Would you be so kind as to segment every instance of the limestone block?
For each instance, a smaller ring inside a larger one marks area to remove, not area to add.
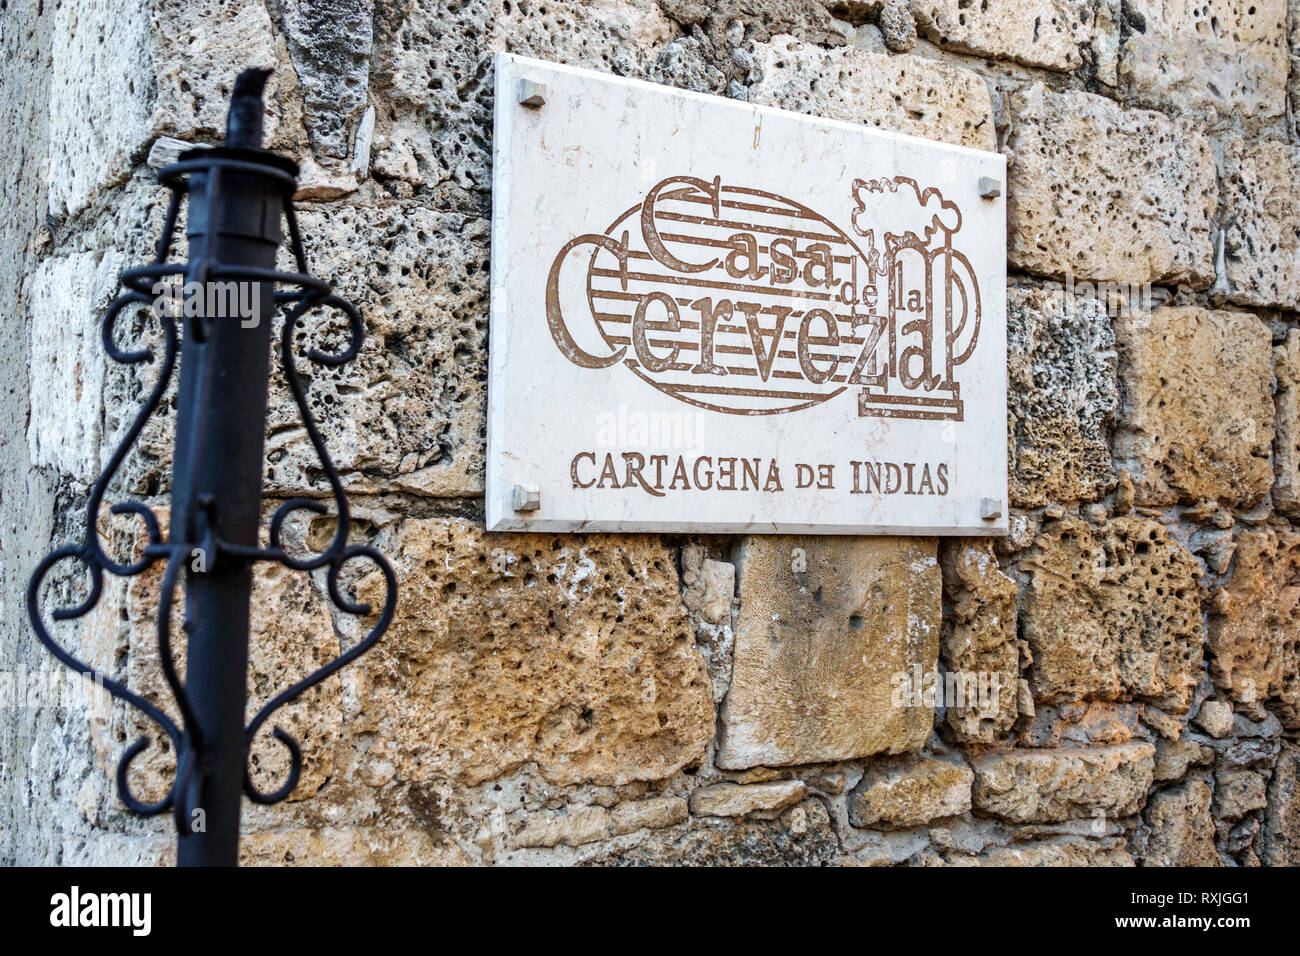
[[[1292,518],[1300,518],[1300,330],[1292,329],[1288,333],[1284,343],[1274,349],[1274,369],[1277,386],[1275,395],[1276,427],[1277,432],[1274,448],[1275,483],[1273,489],[1273,502],[1278,511]]]
[[[1247,139],[1235,135],[1228,139],[1222,155],[1220,172],[1224,202],[1227,208],[1224,244],[1228,299],[1243,304],[1296,310],[1300,304],[1300,210],[1295,201],[1296,182],[1300,180],[1300,148],[1271,140]]]
[[[918,759],[891,766],[871,767],[849,797],[849,816],[854,826],[866,828],[904,828],[921,825],[935,819],[960,815],[970,810],[973,774],[969,767],[940,759]]]
[[[1121,50],[1120,74],[1132,98],[1143,105],[1181,110],[1196,110],[1209,107],[1221,113],[1234,113],[1247,118],[1271,119],[1284,114],[1287,67],[1286,32],[1286,0],[1125,0],[1129,20],[1141,28],[1130,30]]]
[[[1164,739],[1156,741],[1156,756],[1154,772],[1154,782],[1160,783],[1178,780],[1185,776],[1189,768],[1195,766],[1205,766],[1212,763],[1214,754],[1211,749],[1191,739],[1185,738],[1175,741]]]
[[[30,344],[30,418],[27,424],[27,443],[33,464],[52,467],[88,486],[98,475],[103,443],[102,418],[106,358],[99,335],[102,313],[115,292],[118,274],[125,263],[119,254],[84,252],[44,259],[27,281],[25,293]]]
[[[1232,572],[1229,580],[1214,593],[1209,620],[1210,674],[1216,685],[1237,702],[1264,705],[1274,711],[1288,729],[1300,729],[1300,532],[1267,528],[1241,531]]]
[[[1204,780],[1193,779],[1154,794],[1149,800],[1144,816],[1150,829],[1143,864],[1147,866],[1223,866],[1222,861],[1216,849],[1214,822],[1211,815],[1212,789]]]
[[[750,91],[751,102],[817,115],[829,119],[875,126],[893,131],[985,150],[996,149],[991,102],[987,87],[978,74],[917,57],[870,53],[849,47],[828,50],[784,35],[757,47],[756,55],[762,78]]]
[[[134,154],[146,144],[151,128],[151,106],[147,94],[153,81],[151,59],[140,54],[151,45],[151,21],[149,7],[139,4],[126,7],[111,0],[86,0],[52,6],[45,15],[52,18],[50,60],[41,67],[49,71],[48,134],[48,210],[57,219],[79,213],[106,187],[126,180]]]
[[[729,621],[734,593],[735,567],[731,563],[717,561],[707,557],[699,546],[687,546],[683,551],[683,582],[686,586],[683,596],[683,601],[688,609],[713,625]]]
[[[955,539],[940,546],[945,596],[952,612],[944,619],[941,654],[947,673],[961,675],[966,689],[984,679],[991,691],[988,709],[965,693],[967,705],[958,707],[955,701],[945,701],[947,725],[960,742],[991,743],[1013,726],[1018,714],[1016,689],[1019,671],[1015,601],[1017,593],[1016,582],[1000,570],[989,540]]]
[[[945,861],[950,865],[963,866],[1016,867],[1053,867],[1076,866],[1100,867],[1133,866],[1134,861],[1120,841],[1074,838],[1066,838],[996,847],[977,857],[952,857]]]
[[[911,673],[931,673],[937,662],[940,623],[941,581],[934,539],[764,536],[745,538],[739,553],[741,609],[736,630],[732,683],[722,709],[718,765],[729,769],[809,763],[918,750],[929,736],[934,708],[903,698],[896,707],[894,688]]]
[[[1266,784],[1262,775],[1248,771],[1232,771],[1217,774],[1215,780],[1214,811],[1216,817],[1229,822],[1238,820],[1251,811],[1262,809],[1267,805]]]
[[[362,705],[356,732],[374,734],[402,781],[448,777],[471,785],[489,780],[531,760],[552,784],[594,782],[609,785],[663,778],[700,759],[715,730],[710,686],[679,595],[675,556],[654,536],[610,536],[486,535],[470,521],[409,518],[388,529],[376,542],[398,569],[400,606],[392,627],[378,647],[358,662],[356,698]],[[380,581],[372,574],[356,586],[363,600],[378,601]]]
[[[1284,742],[1268,790],[1268,800],[1260,842],[1260,858],[1267,866],[1300,866],[1300,789],[1297,785],[1297,779],[1300,774],[1300,747]]]
[[[1033,551],[1021,561],[1021,569],[1032,576],[1023,606],[1023,635],[1030,645],[1033,661],[1028,677],[1036,700],[1053,702],[1084,699],[1145,700],[1171,713],[1186,713],[1194,689],[1201,679],[1203,636],[1199,563],[1154,520],[1128,515],[1097,529],[1075,518],[1048,524],[1036,540]]]
[[[1232,731],[1234,722],[1231,704],[1224,701],[1210,700],[1203,703],[1197,714],[1195,721],[1197,725],[1212,737],[1218,739],[1224,738]]]
[[[1060,286],[1044,289],[1008,289],[1008,386],[1011,472],[1010,489],[1012,504],[1021,507],[1041,507],[1051,502],[1095,499],[1105,492],[1112,481],[1110,433],[1118,400],[1114,335],[1106,304],[1097,298],[1068,296]]]
[[[914,0],[913,10],[919,30],[924,36],[944,49],[1015,61],[1026,65],[1070,72],[1084,64],[1080,48],[1087,45],[1094,33],[1093,4],[1082,0],[986,0],[980,4],[964,3],[960,0]]]
[[[1211,232],[1216,186],[1215,168],[1207,136],[1183,122],[1155,112],[1124,109],[1107,98],[1083,92],[1054,92],[1037,82],[1010,98],[1012,126],[1006,145],[1015,156],[1008,169],[1008,259],[1011,266],[1039,274],[1126,283],[1185,282],[1207,288],[1214,279]]]
[[[376,827],[305,828],[265,832],[245,832],[240,841],[240,866],[289,866],[294,865],[341,866],[465,866],[471,862],[457,844],[444,834],[432,834],[416,827],[391,831]]]
[[[1115,441],[1115,463],[1131,470],[1136,504],[1156,506],[1210,499],[1245,508],[1259,501],[1273,484],[1273,470],[1269,458],[1275,430],[1275,414],[1272,396],[1272,351],[1269,330],[1257,317],[1245,313],[1210,311],[1196,307],[1169,307],[1147,312],[1125,312],[1115,323],[1120,355],[1122,401]]]
[[[609,810],[599,806],[572,807],[565,813],[555,814],[545,813],[536,815],[528,820],[522,830],[514,838],[514,845],[521,848],[540,847],[553,847],[559,845],[578,846],[609,837],[610,823]]]
[[[489,225],[485,220],[432,210],[420,203],[387,201],[381,190],[362,190],[360,202],[303,207],[300,216],[312,271],[334,283],[336,291],[356,304],[366,322],[366,340],[360,355],[348,365],[331,368],[299,360],[310,406],[350,492],[398,490],[433,496],[466,496],[482,494],[485,416]],[[300,424],[299,414],[279,372],[273,378],[266,457],[268,492],[289,495],[311,489],[323,490],[316,456]],[[335,351],[345,344],[338,315],[325,311],[305,317],[301,327],[320,346]]]
[[[283,28],[302,89],[304,122],[316,153],[344,160],[350,156],[349,134],[368,106],[369,71],[374,29],[371,0],[285,0],[280,8]]]
[[[611,813],[611,831],[615,836],[643,829],[658,829],[676,825],[686,821],[689,814],[687,800],[679,797],[657,797],[620,804]]]
[[[699,816],[738,817],[757,811],[780,810],[799,802],[806,794],[806,786],[798,780],[751,784],[720,783],[694,791],[690,798],[690,809]]]
[[[976,809],[1015,823],[1054,822],[1100,814],[1111,820],[1128,816],[1142,808],[1153,777],[1154,747],[1147,742],[1132,742],[1108,747],[1021,751],[984,755],[974,759],[973,805]]]

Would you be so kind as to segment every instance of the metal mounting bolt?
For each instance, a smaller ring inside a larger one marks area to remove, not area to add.
[[[1001,195],[1001,183],[997,178],[991,177],[979,177],[978,182],[978,190],[981,197],[988,199],[994,198]]]
[[[516,511],[534,511],[540,509],[540,490],[534,486],[514,485],[511,494],[512,508]]]
[[[545,84],[526,79],[521,79],[518,84],[518,102],[522,105],[534,108],[539,108],[545,104],[547,88]]]
[[[980,515],[983,520],[992,520],[1001,517],[1002,513],[1002,500],[993,498],[982,498],[980,502]]]

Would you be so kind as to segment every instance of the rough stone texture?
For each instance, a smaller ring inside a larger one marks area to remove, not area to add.
[[[1124,109],[1103,97],[1081,92],[1056,93],[1037,83],[1010,97],[1011,129],[1006,145],[1015,155],[1008,172],[1008,264],[1038,274],[1125,283],[1185,282],[1204,287],[1214,280],[1210,229],[1215,209],[1215,168],[1207,137],[1193,127],[1155,112]]]
[[[1274,349],[1274,369],[1277,388],[1275,395],[1276,427],[1277,434],[1274,446],[1275,482],[1273,488],[1273,502],[1278,511],[1293,519],[1300,519],[1300,330],[1292,329],[1287,334],[1285,341]]]
[[[1266,119],[1282,116],[1285,108],[1287,65],[1286,36],[1286,0],[1125,0],[1125,11],[1130,23],[1140,23],[1142,27],[1130,31],[1122,49],[1120,71],[1131,98],[1147,106],[1192,110],[1209,107],[1221,113],[1239,113],[1242,117]]]
[[[1223,866],[1215,845],[1215,828],[1211,813],[1213,793],[1209,784],[1202,780],[1193,779],[1151,796],[1143,816],[1150,831],[1143,861],[1144,866]]]
[[[825,118],[876,126],[899,132],[987,150],[995,149],[992,109],[988,90],[978,75],[918,57],[877,55],[852,48],[827,50],[787,37],[778,37],[758,48],[758,62],[763,78],[750,89],[751,102],[817,115]]]
[[[849,797],[849,817],[855,827],[905,828],[923,824],[935,819],[963,814],[971,808],[971,790],[973,774],[969,767],[938,759],[916,759],[897,765],[874,768],[866,773]]]
[[[764,536],[745,538],[739,553],[741,611],[736,629],[733,677],[722,711],[717,763],[724,768],[789,765],[918,750],[929,735],[934,713],[932,706],[894,706],[892,699],[899,675],[931,672],[938,662],[941,580],[934,539]]]
[[[303,781],[289,802],[245,808],[245,864],[709,864],[1120,865],[1176,862],[1297,864],[1296,766],[1297,653],[1296,232],[1300,0],[1290,2],[1291,107],[1283,102],[1277,0],[834,0],[574,0],[563,3],[326,0],[151,0],[130,10],[101,0],[9,1],[0,17],[0,184],[8,225],[0,234],[0,379],[7,388],[0,470],[0,699],[21,673],[54,674],[22,619],[27,575],[42,555],[77,536],[88,485],[133,417],[155,370],[106,362],[94,330],[117,268],[148,259],[165,207],[148,155],[220,138],[230,83],[243,65],[271,66],[266,142],[300,162],[300,211],[312,266],[361,307],[368,337],[359,361],[336,371],[303,363],[311,403],[354,500],[354,536],[394,555],[404,587],[393,632],[377,650],[277,719],[305,744]],[[484,536],[481,527],[494,50],[503,50],[1008,154],[1011,536],[991,542],[944,541],[941,576],[932,541],[803,538],[808,570],[754,560],[764,543],[723,536]],[[0,864],[170,864],[175,858],[168,817],[132,819],[114,794],[112,764],[145,724],[94,699],[6,705],[0,727]],[[261,572],[250,688],[255,703],[360,636],[358,621],[325,605],[321,575]],[[153,695],[161,688],[149,624],[158,571],[125,586],[110,579],[95,615],[60,629],[69,644]],[[266,485],[273,496],[323,492],[320,472],[278,377],[273,382]],[[934,676],[1011,674],[994,714],[892,706],[898,676]],[[122,470],[121,494],[165,506],[174,411],[167,402]],[[715,719],[747,700],[757,718],[741,769],[720,768]],[[1191,335],[1132,332],[1152,303],[1197,311]],[[138,791],[155,797],[171,778],[170,754],[151,746],[131,774]],[[285,751],[263,733],[254,746],[255,778],[266,788],[284,778]],[[1209,681],[1201,678],[1200,579],[1219,594],[1210,613]],[[342,345],[338,323],[308,320],[299,349]],[[157,347],[158,325],[132,315],[118,341]],[[323,546],[330,522],[305,518],[289,528],[296,543]],[[134,523],[104,518],[105,540],[129,553]],[[357,563],[342,583],[374,601],[378,580]],[[1085,280],[1158,282],[1154,290],[1103,289],[1089,302]],[[778,729],[798,774],[767,765]],[[1265,408],[1278,420],[1271,461]],[[708,803],[748,812],[705,816]]]
[[[1142,808],[1153,779],[1154,747],[1143,741],[1107,747],[993,754],[974,758],[973,804],[976,810],[1016,823],[1037,822],[1046,823],[1101,814],[1111,820],[1132,815]]]
[[[1040,507],[1052,501],[1093,500],[1111,485],[1110,433],[1118,400],[1114,335],[1105,302],[1096,298],[1066,295],[1064,289],[1008,289],[1008,371],[1010,490],[1012,504],[1021,507]]]
[[[1300,271],[1295,267],[1300,253],[1300,211],[1295,202],[1295,184],[1300,178],[1300,148],[1275,141],[1246,140],[1238,135],[1230,138],[1223,152],[1220,169],[1226,217],[1224,244],[1228,300],[1242,304],[1300,309]]]
[[[991,743],[1013,726],[1018,714],[1016,686],[1019,675],[1019,650],[1016,639],[1016,582],[1000,570],[989,541],[958,540],[942,544],[941,553],[945,597],[952,610],[945,618],[941,646],[941,658],[948,674],[963,675],[966,701],[971,701],[970,686],[982,679],[996,697],[986,702],[994,705],[985,709],[978,698],[962,707],[947,701],[946,722],[956,739],[971,743]]]
[[[1196,716],[1195,723],[1213,738],[1220,739],[1226,737],[1233,729],[1233,714],[1231,705],[1227,702],[1210,700],[1203,703]]]
[[[1268,791],[1268,801],[1261,838],[1260,858],[1266,866],[1300,866],[1300,789],[1297,785],[1300,774],[1300,747],[1287,742],[1282,748]]]
[[[956,0],[914,0],[913,8],[918,28],[923,35],[945,49],[1011,60],[1022,64],[1063,71],[1075,70],[1084,63],[1080,49],[1092,39],[1094,28],[1094,5],[1086,0],[986,0],[977,5]]]
[[[1200,564],[1158,522],[1128,515],[1099,528],[1069,517],[1046,526],[1020,565],[1032,578],[1024,599],[1022,627],[1034,659],[1028,677],[1036,701],[1063,701],[1083,699],[1146,700],[1172,713],[1184,713],[1202,673],[1202,638]]]
[[[686,586],[683,595],[683,601],[688,609],[712,624],[718,624],[730,619],[735,587],[735,566],[728,562],[720,562],[704,556],[703,549],[697,546],[687,546],[683,551],[683,582]]]
[[[477,784],[530,760],[555,784],[588,781],[611,784],[664,778],[700,758],[713,734],[713,709],[703,664],[687,625],[673,556],[654,538],[631,536],[581,537],[534,535],[485,535],[472,522],[408,519],[379,540],[397,570],[403,610],[378,648],[358,664],[364,678],[357,695],[366,702],[356,733],[378,735],[398,779],[429,779],[437,774]],[[370,600],[380,582],[358,592]]]
[[[1275,712],[1290,730],[1300,727],[1300,533],[1263,528],[1240,532],[1232,575],[1213,595],[1209,624],[1210,673],[1216,685],[1238,703],[1262,704]]]
[[[1187,307],[1126,313],[1115,322],[1121,358],[1121,403],[1115,443],[1116,461],[1132,471],[1138,505],[1163,505],[1209,499],[1245,508],[1257,502],[1272,487],[1273,471],[1269,458],[1276,423],[1271,391],[1272,371],[1270,336],[1267,327],[1252,314]]]
[[[1220,819],[1231,822],[1239,819],[1252,811],[1264,808],[1267,804],[1265,779],[1258,774],[1247,771],[1235,771],[1216,775],[1214,803],[1216,814]]]
[[[690,808],[698,816],[741,817],[753,812],[781,810],[800,801],[806,793],[806,786],[800,781],[783,781],[777,782],[743,785],[731,783],[721,783],[694,792],[690,799]]]

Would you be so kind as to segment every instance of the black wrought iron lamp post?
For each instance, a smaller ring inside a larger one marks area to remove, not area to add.
[[[118,763],[117,784],[122,801],[134,812],[148,816],[171,810],[176,823],[179,865],[234,865],[237,861],[241,796],[270,805],[286,798],[296,786],[303,760],[297,742],[277,726],[273,733],[290,754],[289,776],[274,793],[258,791],[246,767],[254,736],[273,713],[368,650],[386,629],[396,605],[396,579],[384,556],[369,546],[349,544],[349,502],[308,406],[294,355],[294,334],[303,315],[317,307],[339,310],[348,320],[350,344],[339,354],[309,350],[307,360],[324,365],[343,365],[359,353],[365,328],[357,309],[308,272],[293,205],[297,168],[291,161],[262,149],[263,88],[269,71],[252,69],[239,74],[232,96],[225,148],[189,150],[158,176],[173,191],[154,263],[124,271],[126,292],[109,305],[102,323],[102,344],[113,360],[134,365],[152,357],[148,350],[123,351],[116,343],[115,322],[128,308],[150,305],[162,324],[163,346],[158,382],[90,493],[84,541],[53,551],[35,570],[27,592],[28,612],[40,641],[65,665],[101,681],[106,690],[144,712],[168,735],[176,753],[176,776],[166,797],[152,804],[134,797],[128,779],[131,763],[150,743],[142,737],[126,750]],[[384,605],[364,638],[333,661],[275,696],[245,724],[252,563],[266,559],[303,572],[323,570],[331,602],[348,614],[369,615],[372,609],[343,595],[339,578],[345,564],[355,559],[373,561],[385,579]],[[77,561],[89,576],[89,594],[77,605],[53,610],[55,621],[82,617],[99,602],[105,573],[135,575],[163,560],[157,629],[162,672],[181,718],[179,724],[156,705],[78,660],[55,642],[41,614],[41,584],[56,564]],[[272,315],[284,308],[279,356],[305,428],[330,484],[337,526],[331,545],[320,554],[292,555],[281,541],[285,518],[294,511],[329,512],[317,499],[294,498],[281,505],[269,523],[266,546],[259,544]],[[109,483],[169,386],[180,339],[170,525],[165,537],[156,516],[140,501],[114,504],[111,513],[140,517],[148,536],[141,558],[123,563],[105,553],[96,527]],[[179,279],[202,296],[201,308],[184,310],[182,336],[169,309],[156,307],[159,283]],[[185,589],[186,677],[178,677],[171,641],[171,607],[182,575]],[[167,261],[182,202],[188,194],[188,262]],[[287,225],[296,272],[276,271],[282,219]],[[231,307],[240,302],[254,306],[252,317]],[[248,283],[242,296],[229,283]]]

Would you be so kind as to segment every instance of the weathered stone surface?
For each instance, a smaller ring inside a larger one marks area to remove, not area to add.
[[[971,788],[974,774],[969,767],[940,759],[916,759],[889,766],[871,767],[849,797],[849,817],[854,826],[868,828],[903,828],[921,825],[935,819],[963,814],[971,808]]]
[[[1215,207],[1215,167],[1205,134],[1160,113],[1124,109],[1100,96],[1079,92],[1056,93],[1037,83],[1011,97],[1012,128],[1006,145],[1015,155],[1008,172],[1008,257],[1010,265],[1039,274],[1128,283],[1183,282],[1206,288],[1214,279],[1210,229]]]
[[[974,769],[973,804],[976,810],[1013,822],[1058,822],[1077,817],[1092,817],[1103,813],[1108,820],[1129,816],[1142,808],[1153,778],[1154,746],[1145,742],[1133,742],[1109,747],[1009,752],[980,756],[971,761]]]
[[[1135,865],[1133,859],[1118,840],[1089,840],[1077,838],[1066,839],[1035,842],[995,848],[977,857],[949,857],[946,861],[949,865],[966,866],[1017,867],[1103,866],[1108,867]]]
[[[1096,746],[1126,742],[1139,735],[1139,713],[1141,706],[1135,703],[1113,703],[1102,701],[1088,701],[1036,707],[1031,720],[1018,732],[1017,741],[1020,745],[1033,747]]]
[[[1157,741],[1154,774],[1155,782],[1160,783],[1178,780],[1185,776],[1189,768],[1195,766],[1206,766],[1212,763],[1214,754],[1210,748],[1188,738],[1184,738],[1176,741],[1164,740]]]
[[[1300,211],[1295,202],[1295,184],[1300,178],[1300,148],[1269,140],[1250,140],[1231,136],[1224,150],[1220,174],[1227,211],[1224,244],[1228,299],[1242,304],[1300,309],[1300,271],[1295,266],[1300,253]]]
[[[611,832],[615,835],[621,835],[643,829],[658,829],[675,825],[686,821],[689,815],[687,800],[679,797],[659,797],[630,802],[619,805],[611,813]]]
[[[988,90],[979,75],[918,57],[875,54],[848,47],[828,50],[783,35],[757,47],[756,54],[762,77],[750,90],[750,101],[842,121],[867,124],[917,136],[988,150],[995,149],[993,117]]]
[[[1263,528],[1241,531],[1231,578],[1214,593],[1209,620],[1210,673],[1217,687],[1239,703],[1262,704],[1273,710],[1290,730],[1300,727],[1300,533]]]
[[[519,848],[552,847],[559,845],[578,846],[608,837],[610,829],[610,814],[606,808],[598,806],[571,807],[567,812],[559,814],[539,814],[527,821],[522,829],[514,838],[514,845]]]
[[[784,809],[800,801],[806,793],[806,786],[799,780],[741,785],[733,783],[716,784],[693,792],[690,798],[690,809],[699,816],[738,817],[758,811],[768,811]]]
[[[431,834],[418,828],[390,831],[377,827],[344,827],[340,828],[307,828],[268,832],[245,833],[240,840],[240,866],[290,866],[295,865],[342,866],[464,866],[472,862],[456,843],[444,835]]]
[[[718,764],[722,767],[781,766],[919,749],[929,734],[933,719],[932,706],[893,706],[893,687],[914,670],[928,674],[937,664],[940,621],[941,581],[934,539],[764,536],[746,538],[739,550],[741,607],[736,632],[732,682],[722,710]]]
[[[1130,31],[1122,49],[1120,71],[1130,96],[1143,105],[1189,110],[1211,107],[1221,113],[1236,113],[1243,117],[1266,119],[1280,116],[1284,113],[1287,60],[1285,36],[1286,0],[1124,0],[1127,17],[1141,28]]]
[[[1053,501],[1093,500],[1103,494],[1113,480],[1109,437],[1118,400],[1115,341],[1106,303],[1098,298],[1067,296],[1060,286],[1046,289],[1008,289],[1008,415],[1011,501],[1018,507],[1041,507]]]
[[[1208,499],[1246,508],[1260,500],[1273,483],[1273,471],[1269,458],[1275,427],[1270,334],[1266,326],[1252,314],[1170,306],[1149,312],[1126,312],[1115,323],[1121,359],[1121,405],[1115,441],[1115,461],[1131,470],[1138,505],[1162,505]]]
[[[313,272],[335,282],[337,292],[353,301],[367,322],[365,345],[357,359],[342,367],[318,366],[300,359],[309,402],[349,490],[404,490],[437,497],[482,494],[488,300],[488,223],[482,219],[431,210],[417,202],[388,202],[380,190],[362,192],[362,202],[303,209],[300,216]],[[268,491],[287,495],[311,488],[324,491],[320,468],[288,389],[277,375],[269,418],[270,437],[266,450]],[[346,345],[336,316],[326,313],[301,323],[325,349],[337,350]],[[384,250],[382,263],[372,264],[375,249]]]
[[[1143,862],[1144,866],[1223,866],[1215,845],[1215,828],[1211,813],[1212,789],[1204,780],[1194,779],[1155,794],[1150,798],[1144,814],[1149,831]]]
[[[1084,63],[1080,49],[1093,37],[1094,5],[1084,0],[988,0],[977,5],[956,0],[914,0],[913,9],[920,33],[944,49],[1012,60],[1022,64],[1063,71],[1075,70]]]
[[[1282,746],[1268,791],[1268,801],[1260,841],[1260,858],[1266,866],[1300,866],[1300,788],[1297,784],[1300,777],[1300,748],[1290,742]]]
[[[1291,105],[1300,102],[1300,0],[1287,0],[1288,41],[1290,68],[1289,73],[1288,94]],[[1300,139],[1300,116],[1293,108],[1291,118],[1292,140]]]
[[[357,665],[357,699],[366,701],[355,732],[378,736],[400,781],[445,776],[473,785],[532,760],[552,783],[592,782],[614,784],[665,777],[701,757],[714,732],[713,707],[702,661],[692,639],[679,595],[675,558],[656,538],[637,536],[557,538],[543,535],[486,535],[466,520],[406,519],[379,537],[379,545],[398,571],[401,610],[381,644]],[[379,583],[373,576],[358,589],[363,599],[377,602]]]
[[[1264,778],[1259,774],[1247,771],[1233,771],[1216,775],[1215,782],[1214,809],[1216,817],[1231,822],[1241,818],[1251,811],[1262,809],[1267,805],[1266,784]]]
[[[989,744],[1011,728],[1017,717],[1016,683],[1019,675],[1019,651],[1016,639],[1016,582],[1000,570],[989,540],[956,539],[941,545],[942,572],[946,599],[952,610],[944,619],[940,653],[947,673],[962,675],[966,706],[956,706],[956,701],[947,701],[946,722],[958,741]],[[972,679],[977,687],[982,678],[996,696],[987,702],[994,705],[986,709],[969,693]]]
[[[1137,516],[1124,516],[1098,529],[1070,517],[1045,526],[1031,553],[1021,560],[1021,569],[1032,576],[1022,612],[1023,634],[1033,652],[1029,678],[1036,700],[1052,702],[1094,698],[1106,700],[1144,699],[1172,713],[1184,713],[1201,676],[1203,638],[1199,563],[1157,522]]]
[[[1233,730],[1233,714],[1231,704],[1223,701],[1210,700],[1203,703],[1196,716],[1195,723],[1213,738],[1220,739],[1226,737]]]
[[[729,621],[735,588],[735,566],[728,562],[722,562],[706,557],[703,548],[696,546],[688,546],[683,549],[683,601],[687,608],[713,625]]]
[[[1277,389],[1275,394],[1276,428],[1277,433],[1274,448],[1275,483],[1273,489],[1273,502],[1278,511],[1294,519],[1300,519],[1300,330],[1293,329],[1288,332],[1285,341],[1274,349],[1274,367]]]
[[[54,467],[87,487],[98,475],[101,456],[103,395],[106,359],[100,342],[99,318],[116,290],[117,274],[125,264],[119,255],[86,252],[47,258],[28,279],[25,293],[28,301],[32,376],[30,381],[31,415],[26,427],[30,459],[36,465]]]
[[[350,156],[349,133],[366,108],[374,29],[371,0],[283,0],[280,13],[288,45],[303,92],[303,120],[318,154],[344,159]]]
[[[756,816],[749,816],[735,821],[713,817],[697,818],[688,829],[674,828],[655,832],[648,840],[630,848],[613,850],[590,858],[587,862],[600,865],[749,866],[761,865],[806,866],[827,864],[838,855],[839,847],[827,810],[819,800],[809,799],[786,810],[778,819],[769,821]]]

